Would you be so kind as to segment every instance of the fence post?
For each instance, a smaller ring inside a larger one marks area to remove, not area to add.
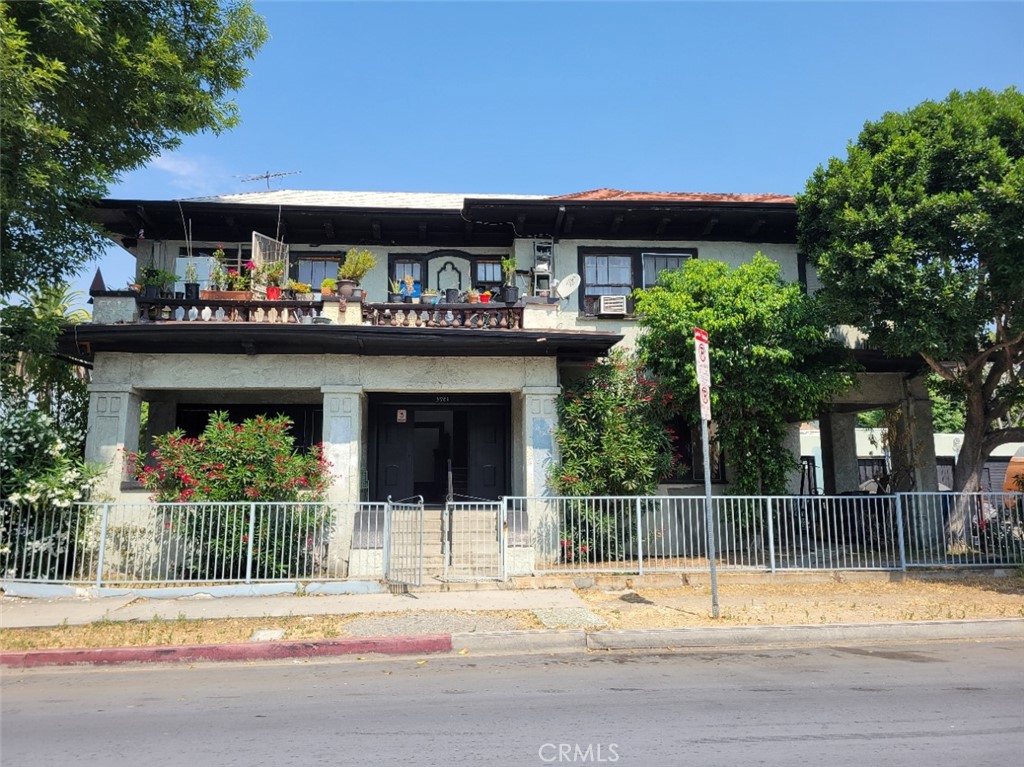
[[[776,567],[774,541],[773,498],[768,496],[767,503],[767,524],[768,534],[769,556],[769,565],[771,574],[775,574]]]
[[[499,512],[498,525],[499,529],[500,543],[499,549],[500,553],[500,564],[499,577],[503,583],[507,578],[507,554],[508,520],[508,508],[510,501],[508,497],[502,496],[500,499],[501,506]]]
[[[391,549],[392,523],[392,511],[390,495],[384,507],[384,522],[382,548],[382,576],[386,581],[390,571]]]
[[[255,503],[250,503],[250,510],[248,532],[247,561],[246,564],[246,577],[245,582],[250,583],[252,579],[252,569],[253,561],[254,539]]]
[[[452,502],[446,502],[442,515],[443,565],[442,580],[448,583],[449,575],[449,564],[451,556],[450,526],[451,522],[451,518],[450,514]]]
[[[102,577],[104,561],[105,546],[109,516],[109,503],[104,503],[100,526],[99,553],[98,551],[95,585],[98,589],[102,584]]]
[[[638,574],[642,576],[644,574],[643,565],[643,536],[642,531],[643,529],[641,517],[641,499],[638,495],[635,500],[636,527],[637,539]]]
[[[905,537],[902,510],[903,493],[896,493],[896,509],[897,541],[899,552],[900,571],[906,572],[907,566],[906,560]]]

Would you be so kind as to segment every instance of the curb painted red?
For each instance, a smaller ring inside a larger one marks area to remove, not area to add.
[[[101,665],[131,663],[176,663],[200,661],[212,662],[308,658],[366,653],[389,654],[419,654],[452,652],[451,634],[373,638],[355,638],[315,641],[298,640],[292,641],[197,645],[76,649],[58,649],[0,653],[0,666],[15,667],[30,667],[86,664]]]

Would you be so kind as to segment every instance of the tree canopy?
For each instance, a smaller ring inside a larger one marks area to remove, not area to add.
[[[104,196],[117,175],[136,168],[180,143],[181,136],[208,130],[219,132],[238,123],[238,108],[229,96],[244,85],[247,61],[253,58],[267,37],[266,26],[247,0],[223,4],[213,0],[47,0],[40,2],[0,3],[2,30],[0,37],[0,238],[0,294],[63,281],[103,252],[102,234],[83,216],[84,206]]]
[[[662,377],[682,402],[691,402],[692,423],[698,423],[696,375],[693,346],[693,327],[701,327],[709,334],[713,414],[734,487],[738,493],[785,493],[789,472],[796,468],[796,460],[782,449],[788,422],[817,417],[823,405],[851,383],[844,371],[844,351],[831,340],[831,328],[815,300],[804,293],[801,285],[781,280],[779,264],[758,253],[751,261],[734,268],[717,261],[691,258],[680,270],[662,272],[657,286],[637,293],[637,309],[643,330],[638,341],[641,354],[654,373]]]
[[[860,327],[873,347],[897,356],[919,354],[946,383],[945,393],[966,402],[964,441],[954,473],[955,490],[978,489],[982,464],[995,445],[1024,438],[1024,427],[1007,421],[1024,404],[1024,235],[1024,95],[1012,88],[998,94],[987,90],[950,94],[943,102],[926,101],[904,113],[888,113],[876,122],[867,122],[856,142],[849,144],[846,160],[835,158],[817,169],[798,198],[799,244],[817,270],[823,289],[820,296],[836,321]]]

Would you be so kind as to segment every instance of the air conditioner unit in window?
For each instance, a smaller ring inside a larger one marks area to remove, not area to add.
[[[598,315],[621,316],[627,315],[627,297],[622,295],[599,295],[598,310]]]

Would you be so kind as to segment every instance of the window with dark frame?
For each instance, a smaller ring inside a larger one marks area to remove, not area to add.
[[[309,284],[313,291],[318,291],[323,280],[327,278],[336,279],[340,260],[336,258],[324,258],[308,257],[302,254],[293,254],[289,257],[291,261],[290,272],[290,278],[298,282]]]
[[[478,260],[473,262],[473,287],[481,291],[489,290],[493,292],[500,289],[503,281],[501,269],[501,265],[499,261],[486,261]]]
[[[697,249],[663,248],[622,248],[580,247],[578,251],[579,261],[579,271],[582,278],[582,287],[580,291],[580,311],[584,314],[596,316],[600,295],[617,295],[630,296],[635,288],[650,288],[657,283],[658,277],[663,271],[679,269],[685,260],[697,257]],[[633,313],[633,302],[630,298],[627,302],[628,313]]]

